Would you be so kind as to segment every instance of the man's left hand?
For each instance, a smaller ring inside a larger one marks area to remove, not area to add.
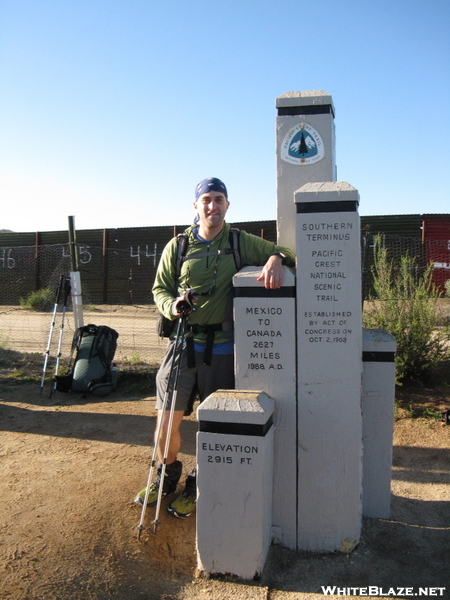
[[[283,272],[282,258],[277,255],[271,255],[262,270],[261,274],[256,281],[264,281],[265,288],[270,289],[276,289],[281,287],[283,279]]]

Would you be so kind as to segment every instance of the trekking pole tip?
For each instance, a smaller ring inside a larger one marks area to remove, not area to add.
[[[161,522],[159,520],[155,519],[152,523],[154,527],[153,528],[153,533],[156,534],[157,532],[157,528],[158,526]]]
[[[144,525],[139,525],[135,528],[138,530],[137,538],[139,541],[141,534],[141,532],[146,529]]]

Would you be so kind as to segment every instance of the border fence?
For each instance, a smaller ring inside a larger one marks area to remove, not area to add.
[[[185,230],[186,226],[146,227],[100,230],[80,230],[76,232],[76,246],[83,298],[85,324],[107,325],[119,332],[116,361],[133,363],[158,363],[167,343],[156,335],[156,312],[151,291],[158,263],[165,245],[176,234]],[[72,263],[67,231],[35,233],[0,233],[0,348],[26,353],[44,352],[47,346],[53,306],[49,307],[47,312],[37,312],[20,308],[20,298],[26,298],[33,292],[46,289],[51,290],[53,303],[61,276],[70,274]],[[276,222],[236,223],[232,225],[272,241],[276,241]],[[61,356],[68,359],[75,326],[69,298]],[[57,313],[50,356],[55,356],[60,317]]]
[[[154,322],[157,312],[154,306],[151,290],[160,256],[165,245],[176,234],[184,231],[185,226],[165,226],[76,231],[76,243],[85,311],[85,323],[105,324],[119,330],[118,360],[142,359],[147,362],[158,361],[166,345],[156,337]],[[0,233],[0,346],[24,352],[42,352],[45,348],[51,316],[46,313],[35,313],[19,308],[21,298],[26,298],[31,292],[43,289],[57,290],[61,275],[68,275],[72,265],[67,231],[31,233]],[[407,254],[415,259],[419,269],[432,265],[434,282],[443,293],[446,281],[450,279],[450,215],[396,215],[377,217],[361,217],[362,281],[363,300],[370,298],[372,287],[372,271],[376,236],[381,235],[382,243],[393,259]],[[236,223],[232,225],[274,242],[277,237],[275,220]],[[71,334],[66,336],[65,356],[70,353]],[[67,329],[73,333],[73,323],[68,313]]]
[[[128,305],[153,303],[151,290],[160,256],[165,245],[176,234],[185,230],[186,226],[168,226],[76,231],[78,260],[85,304],[111,304]],[[0,305],[19,305],[21,297],[26,297],[30,292],[46,288],[56,288],[59,277],[72,271],[67,231],[38,233],[0,233]],[[237,223],[232,225],[272,241],[276,241],[276,221],[259,222]]]

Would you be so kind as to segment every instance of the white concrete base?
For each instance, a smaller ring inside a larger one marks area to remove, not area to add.
[[[219,390],[206,399],[198,408],[199,431],[197,435],[198,487],[197,512],[197,546],[198,570],[210,574],[231,574],[246,580],[257,578],[261,575],[271,542],[273,438],[273,427],[272,423],[273,401],[263,392],[235,390],[231,391]]]

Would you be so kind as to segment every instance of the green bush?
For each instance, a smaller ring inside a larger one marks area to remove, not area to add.
[[[405,255],[396,261],[389,257],[387,249],[382,246],[381,237],[377,237],[375,245],[374,254],[373,280],[374,296],[364,312],[363,321],[366,328],[387,330],[397,339],[396,363],[398,384],[411,379],[426,383],[437,374],[442,363],[450,358],[449,348],[450,336],[448,329],[440,327],[440,317],[438,307],[439,292],[432,282],[432,266],[422,269],[413,256]]]
[[[445,282],[444,287],[445,285],[445,293],[446,297],[450,297],[450,279],[449,279]]]
[[[55,291],[48,288],[44,288],[34,292],[29,293],[27,297],[19,299],[20,305],[24,308],[30,309],[32,310],[46,312],[52,308],[55,302]]]

